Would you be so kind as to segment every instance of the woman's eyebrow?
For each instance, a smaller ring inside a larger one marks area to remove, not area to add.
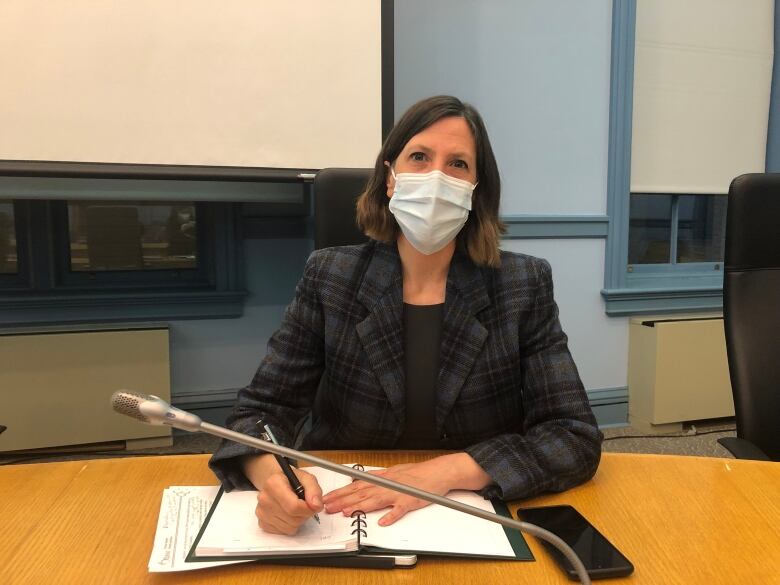
[[[408,145],[408,149],[414,151],[423,151],[426,153],[430,153],[434,150],[422,144],[416,143],[410,143],[412,144]]]
[[[420,143],[410,143],[407,147],[409,151],[422,151],[427,154],[431,154],[435,151],[433,149]],[[455,151],[447,153],[448,158],[459,158],[469,160],[473,160],[475,156],[465,151]]]

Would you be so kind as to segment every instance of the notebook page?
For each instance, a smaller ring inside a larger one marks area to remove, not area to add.
[[[295,536],[288,536],[267,533],[258,526],[255,510],[257,502],[257,491],[236,491],[223,494],[196,548],[196,556],[265,555],[275,555],[339,552],[355,550],[357,546],[355,537],[351,535],[350,519],[339,515],[320,514],[321,525],[312,518],[306,521]]]
[[[346,475],[341,474],[316,466],[312,466],[301,468],[316,477],[324,495],[331,491],[350,484],[352,482],[352,478]],[[342,467],[352,468],[352,464],[346,464]],[[365,468],[368,469],[380,469],[378,468]]]
[[[366,517],[366,527],[367,537],[362,539],[362,544],[400,551],[408,551],[449,554],[503,556],[515,559],[515,554],[502,525],[435,504],[420,509],[410,512],[392,525],[384,527],[378,525],[378,520],[387,513],[387,509],[368,513]],[[455,490],[449,493],[447,497],[472,506],[491,512],[495,511],[491,502],[470,491]]]

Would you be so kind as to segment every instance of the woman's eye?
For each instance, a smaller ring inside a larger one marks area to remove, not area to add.
[[[464,161],[460,159],[453,161],[453,166],[460,169],[468,169],[468,164]]]
[[[410,160],[421,162],[425,160],[425,154],[421,152],[415,152],[410,155]]]

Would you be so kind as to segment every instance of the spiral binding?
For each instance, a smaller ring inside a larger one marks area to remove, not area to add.
[[[367,523],[365,519],[366,515],[362,510],[354,510],[351,515],[353,519],[351,526],[354,527],[352,534],[357,536],[358,549],[361,545],[361,537],[367,537],[366,527]],[[364,466],[360,464],[353,464],[353,469],[360,471],[365,471]]]
[[[351,526],[354,527],[353,531],[350,533],[357,536],[358,548],[360,548],[361,544],[361,536],[365,538],[367,537],[367,533],[365,529],[367,523],[365,519],[366,514],[361,510],[356,510],[352,512],[351,516],[353,519]]]

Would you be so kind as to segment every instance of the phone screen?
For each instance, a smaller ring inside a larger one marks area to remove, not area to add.
[[[574,508],[566,505],[545,507],[518,509],[518,519],[540,526],[558,536],[572,548],[584,564],[588,573],[593,579],[624,576],[631,574],[634,568],[630,561],[621,553]],[[556,562],[567,574],[572,579],[577,579],[573,567],[560,551],[545,541],[540,541]]]

